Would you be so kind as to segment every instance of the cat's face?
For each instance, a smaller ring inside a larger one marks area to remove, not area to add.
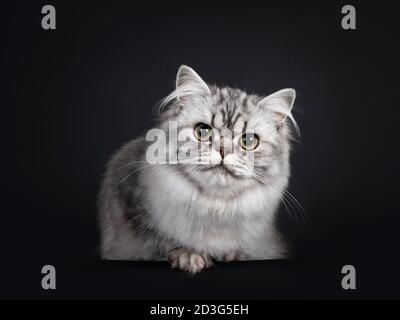
[[[172,102],[165,111],[164,124],[169,121],[176,122],[178,137],[178,143],[170,148],[170,152],[176,153],[178,162],[175,166],[190,180],[203,190],[218,193],[222,190],[236,192],[244,188],[261,183],[266,183],[272,175],[278,175],[287,167],[289,146],[289,132],[285,121],[286,117],[292,118],[290,112],[294,99],[294,90],[290,89],[282,90],[264,99],[255,95],[249,95],[242,91],[236,89],[215,87],[206,85],[196,73],[190,68],[184,66],[178,71],[177,88],[167,99]]]

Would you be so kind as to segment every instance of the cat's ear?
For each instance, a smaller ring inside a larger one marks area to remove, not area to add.
[[[200,100],[211,96],[211,92],[209,87],[193,69],[183,64],[179,69],[176,78],[176,86],[175,90],[166,97],[159,102],[158,112],[163,112],[167,110],[171,110],[175,112],[179,112],[185,105],[196,104]],[[172,104],[170,103],[177,100],[178,104]]]
[[[194,94],[192,95],[196,95],[203,96],[211,94],[210,90],[208,86],[196,72],[191,68],[185,65],[181,65],[177,73],[176,81],[176,85],[177,99],[184,96]]]
[[[287,88],[278,91],[264,98],[259,102],[257,106],[261,108],[265,108],[271,111],[275,114],[278,128],[280,128],[284,122],[286,118],[289,118],[295,126],[298,131],[297,125],[292,115],[291,111],[293,107],[296,96],[295,90],[291,88]]]

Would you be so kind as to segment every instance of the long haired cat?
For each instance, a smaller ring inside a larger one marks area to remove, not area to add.
[[[167,153],[163,161],[149,161],[149,150],[154,148],[155,140],[146,135],[124,145],[109,162],[98,200],[101,235],[101,254],[104,259],[117,260],[168,260],[173,267],[194,273],[212,265],[213,261],[221,261],[283,258],[286,252],[285,244],[274,227],[275,214],[284,196],[290,173],[289,157],[291,136],[290,123],[298,130],[291,112],[295,98],[295,90],[285,88],[266,97],[249,94],[237,89],[206,84],[194,70],[186,66],[181,66],[178,71],[175,90],[162,101],[156,127],[165,135],[165,139],[158,138],[158,143],[164,142],[166,146],[157,151]],[[178,138],[182,135],[184,140]]]

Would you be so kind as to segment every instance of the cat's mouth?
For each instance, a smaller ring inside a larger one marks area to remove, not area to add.
[[[219,164],[210,166],[203,168],[202,167],[202,171],[214,171],[221,174],[226,175],[230,175],[234,177],[235,176],[234,172],[231,171],[227,166],[222,163]]]

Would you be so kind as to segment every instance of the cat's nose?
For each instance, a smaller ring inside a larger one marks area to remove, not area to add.
[[[224,158],[225,154],[224,153],[224,147],[222,142],[221,141],[220,148],[220,153],[222,158]]]
[[[232,148],[231,144],[232,144],[230,140],[225,139],[221,138],[220,143],[219,151],[222,158],[222,159],[227,155],[230,153],[232,153]]]

